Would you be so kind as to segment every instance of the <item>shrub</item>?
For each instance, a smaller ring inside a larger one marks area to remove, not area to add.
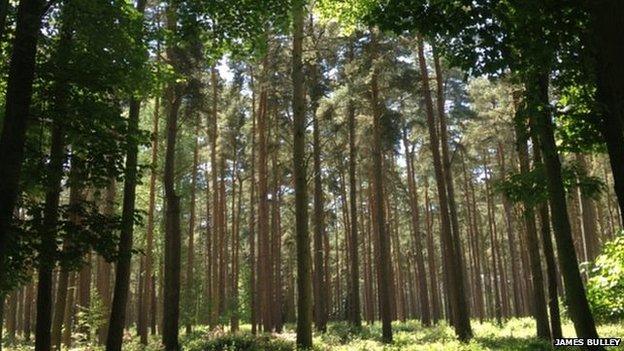
[[[291,351],[295,350],[295,344],[286,340],[274,338],[264,335],[255,336],[250,334],[228,334],[214,339],[206,340],[195,340],[187,344],[185,349],[191,351]]]
[[[587,284],[587,293],[589,302],[595,317],[600,321],[612,321],[624,319],[624,234],[621,233],[612,241],[605,244],[601,255],[597,257],[590,272],[590,277]]]

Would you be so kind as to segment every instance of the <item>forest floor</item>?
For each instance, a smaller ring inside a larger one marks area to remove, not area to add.
[[[418,321],[397,322],[393,323],[394,341],[389,345],[384,345],[381,341],[381,326],[377,324],[364,326],[359,333],[354,333],[346,323],[330,323],[326,334],[314,334],[314,351],[396,351],[400,350],[413,351],[454,350],[469,351],[492,350],[577,350],[577,348],[554,348],[547,342],[539,341],[533,337],[535,328],[533,319],[527,318],[506,320],[501,327],[489,321],[483,323],[473,322],[474,337],[469,344],[461,344],[454,335],[453,329],[443,323],[433,327],[422,327]],[[249,325],[243,325],[239,333],[231,334],[226,331],[210,331],[205,327],[197,326],[191,335],[181,334],[181,341],[184,351],[294,351],[295,334],[293,325],[287,325],[283,333],[252,337]],[[158,338],[154,337],[147,347],[140,345],[138,338],[127,333],[123,351],[153,351],[162,350]],[[602,324],[598,329],[600,337],[611,337],[624,338],[624,323]],[[86,350],[95,351],[104,350],[101,347],[78,341],[71,351]],[[19,351],[32,350],[32,344],[23,343],[13,346],[5,345],[4,351]],[[574,337],[575,333],[571,323],[567,320],[563,326],[564,337]],[[608,348],[608,350],[624,350],[624,345],[614,348]]]

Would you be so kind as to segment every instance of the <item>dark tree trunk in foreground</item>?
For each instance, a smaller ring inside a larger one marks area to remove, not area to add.
[[[467,301],[463,289],[463,279],[458,254],[455,250],[454,240],[451,227],[451,221],[449,215],[448,201],[443,166],[439,146],[440,146],[436,124],[434,118],[433,107],[429,85],[429,80],[424,52],[424,45],[422,39],[419,37],[418,44],[419,63],[422,79],[428,127],[430,139],[430,146],[432,153],[434,164],[435,175],[440,205],[441,241],[443,247],[447,253],[445,256],[445,271],[450,284],[447,284],[453,323],[457,336],[462,340],[469,340],[472,336],[472,332],[467,307]]]
[[[390,240],[389,236],[386,232],[383,180],[383,159],[381,122],[382,114],[382,107],[379,100],[378,93],[378,67],[373,67],[373,71],[371,81],[371,106],[373,113],[373,143],[372,147],[373,159],[373,176],[372,180],[374,192],[375,209],[375,221],[377,240],[378,257],[377,268],[380,281],[378,282],[379,292],[379,297],[380,315],[382,322],[382,338],[385,343],[392,343],[392,291],[390,245]],[[377,57],[377,32],[374,28],[371,33],[371,61],[374,62]]]
[[[0,233],[0,282],[5,282],[4,270],[8,244],[11,243],[9,229],[12,222],[13,211],[18,197],[21,171],[24,155],[25,136],[29,117],[35,68],[36,49],[42,18],[41,18],[45,0],[21,0],[18,7],[15,33],[6,89],[4,117],[0,137],[0,171]]]
[[[53,282],[52,274],[55,264],[55,257],[58,215],[61,187],[61,182],[63,175],[63,165],[65,157],[65,143],[64,128],[56,120],[53,126],[50,159],[48,170],[48,181],[43,216],[43,223],[46,231],[43,235],[38,272],[37,299],[37,311],[36,328],[35,351],[51,351],[52,294]]]
[[[179,320],[181,245],[180,214],[180,198],[175,189],[175,153],[177,134],[179,107],[181,103],[182,87],[180,83],[170,82],[166,90],[167,100],[166,145],[164,172],[165,204],[166,205],[165,228],[164,283],[162,341],[167,351],[176,351],[180,349],[178,338]],[[175,5],[169,3],[166,14],[168,29],[175,33],[177,21]],[[167,56],[176,68],[179,48],[172,43],[167,43]]]
[[[115,283],[106,343],[106,351],[113,351],[121,350],[123,338],[123,331],[125,326],[128,295],[130,288],[130,278],[133,240],[134,216],[138,166],[138,145],[135,137],[139,131],[139,123],[141,102],[137,97],[132,97],[129,104],[128,127],[128,135],[124,176],[124,185],[120,240],[118,250],[118,259],[115,272],[116,272]],[[139,0],[137,4],[137,11],[142,14],[145,10],[146,0]]]
[[[106,351],[112,351],[121,350],[123,338],[123,332],[125,323],[128,297],[130,285],[130,276],[132,252],[134,220],[135,198],[137,179],[137,165],[138,147],[134,137],[138,131],[140,104],[139,100],[132,98],[130,102],[129,119],[128,118],[129,131],[128,147],[126,151],[126,161],[124,175],[125,180],[124,185],[120,238],[118,259],[116,267],[116,273],[114,291],[108,328],[108,334],[106,344]]]
[[[562,338],[562,330],[560,316],[558,296],[557,270],[556,267],[550,228],[550,217],[548,203],[543,203],[539,205],[539,215],[541,226],[540,230],[542,239],[544,255],[546,266],[548,294],[548,304],[550,315],[551,339]],[[542,166],[541,152],[539,150],[539,142],[535,136],[533,136],[534,154],[534,164],[538,166]]]
[[[293,172],[295,192],[295,234],[297,258],[297,287],[298,291],[297,316],[297,345],[302,348],[312,348],[312,296],[310,239],[308,229],[308,203],[306,171],[305,138],[305,94],[302,57],[303,31],[303,23],[305,8],[305,0],[294,0],[292,6],[293,29],[292,72],[293,95],[292,99],[293,119]]]
[[[527,89],[534,104],[540,108],[535,108],[536,113],[531,114],[532,126],[539,140],[546,172],[548,193],[552,212],[552,221],[558,253],[559,265],[565,285],[567,303],[570,316],[574,324],[577,336],[584,338],[597,338],[598,335],[580,274],[567,211],[566,196],[562,181],[561,166],[555,140],[548,99],[548,75],[540,74],[527,83]]]
[[[597,89],[596,97],[602,111],[602,133],[607,146],[614,183],[614,188],[620,208],[620,212],[624,223],[624,168],[622,164],[624,160],[624,87],[622,83],[624,79],[624,54],[622,50],[622,37],[624,33],[624,8],[620,0],[596,0],[588,2],[590,8],[593,51],[596,65]]]

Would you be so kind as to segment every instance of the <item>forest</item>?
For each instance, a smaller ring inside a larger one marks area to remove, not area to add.
[[[0,0],[0,351],[103,350],[109,351],[468,350],[553,350],[563,338],[601,339],[604,344],[567,349],[624,350],[614,339],[624,337],[624,8],[617,0]]]

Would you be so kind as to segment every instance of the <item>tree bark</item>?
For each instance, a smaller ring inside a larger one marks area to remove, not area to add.
[[[377,254],[378,260],[377,265],[379,281],[378,283],[379,291],[379,296],[380,315],[382,322],[382,339],[384,343],[392,343],[392,300],[390,245],[389,238],[386,232],[386,227],[384,205],[383,172],[383,159],[381,122],[382,112],[378,94],[379,94],[378,83],[378,69],[376,61],[378,53],[377,30],[373,29],[371,32],[371,49],[370,58],[374,65],[371,80],[370,95],[371,108],[373,112],[373,137],[372,152],[373,160],[372,181],[374,192],[374,198],[376,211],[375,218],[377,241]]]
[[[449,211],[448,196],[442,160],[440,153],[440,143],[438,137],[437,128],[435,123],[426,62],[424,55],[424,46],[422,38],[418,38],[418,44],[419,64],[421,73],[430,141],[430,147],[432,152],[440,205],[442,245],[448,253],[444,255],[446,259],[445,270],[451,284],[447,284],[448,291],[451,304],[450,309],[453,315],[452,321],[459,339],[465,341],[471,338],[472,334],[465,295],[463,289],[464,286],[459,257],[459,252],[455,252],[457,247],[454,243],[455,238],[453,236]]]
[[[19,186],[24,153],[25,137],[29,118],[35,67],[36,51],[45,0],[21,0],[18,5],[15,36],[13,41],[11,58],[6,88],[4,117],[0,137],[0,179],[3,179],[0,183],[0,283],[5,281],[5,270],[9,244],[14,240],[10,236],[10,229],[14,209],[19,193]]]
[[[540,143],[546,173],[548,193],[552,212],[552,222],[557,246],[559,262],[566,289],[566,297],[570,315],[575,327],[577,336],[584,338],[598,338],[594,320],[587,299],[579,270],[577,257],[574,248],[565,198],[565,191],[563,185],[559,157],[554,137],[554,132],[549,110],[548,89],[549,82],[547,74],[539,74],[527,81],[527,89],[538,113],[532,114],[530,118],[532,125]]]
[[[250,172],[249,223],[249,258],[250,280],[249,290],[250,298],[250,302],[251,332],[255,335],[257,331],[257,309],[258,311],[257,300],[256,277],[257,271],[256,267],[255,232],[256,223],[255,218],[255,205],[257,200],[255,195],[256,179],[255,171],[256,129],[256,98],[255,91],[253,69],[250,73],[252,96],[252,116],[251,139]]]
[[[298,291],[296,341],[297,345],[302,348],[312,348],[312,296],[310,239],[308,229],[308,203],[306,169],[305,136],[306,131],[305,110],[305,94],[302,57],[303,33],[303,22],[305,10],[305,0],[294,0],[292,4],[293,34],[292,45],[292,69],[291,76],[293,87],[292,105],[293,115],[293,172],[295,192],[295,235],[297,258],[297,287]]]
[[[600,1],[589,1],[590,19],[590,28],[592,32],[592,47],[595,61],[597,100],[601,106],[602,117],[601,130],[606,143],[612,172],[614,180],[614,188],[620,208],[621,219],[624,223],[624,168],[622,164],[624,157],[624,88],[621,83],[624,79],[624,68],[622,64],[624,57],[621,48],[621,43],[624,32],[624,26],[622,22],[624,17],[624,10],[619,0],[602,0]]]
[[[186,320],[186,334],[189,335],[192,331],[192,314],[194,302],[193,299],[194,273],[194,238],[196,210],[196,188],[199,158],[199,121],[197,128],[196,126],[195,136],[191,182],[191,190],[190,211],[188,241],[186,280],[186,304],[190,314]]]
[[[128,130],[129,136],[127,141],[126,160],[124,175],[124,187],[120,237],[118,259],[116,266],[115,283],[106,343],[106,351],[120,351],[123,340],[123,333],[126,317],[126,310],[130,285],[130,276],[132,253],[134,221],[135,199],[137,179],[138,153],[138,146],[134,137],[138,132],[140,105],[141,101],[133,97],[130,102],[130,108],[128,122]]]
[[[560,316],[558,296],[558,288],[556,267],[550,228],[550,219],[548,203],[543,203],[539,205],[539,216],[541,224],[541,233],[546,266],[548,290],[548,304],[550,315],[550,323],[552,338],[554,339],[562,337],[562,330]],[[543,166],[542,161],[541,154],[539,150],[539,141],[533,137],[533,144],[535,148],[533,152],[534,160],[534,164],[538,166]]]
[[[349,98],[347,102],[347,113],[349,137],[349,191],[350,237],[350,258],[351,262],[350,267],[350,289],[348,298],[349,304],[349,319],[352,325],[358,329],[361,328],[360,299],[360,292],[359,281],[360,277],[359,268],[359,250],[357,200],[356,181],[356,165],[357,163],[356,134],[355,105],[353,99]],[[353,62],[354,58],[354,51],[353,44],[350,44],[348,54],[349,62]]]
[[[424,326],[429,326],[431,323],[431,317],[429,303],[429,292],[424,261],[424,251],[422,243],[423,238],[420,225],[420,211],[418,201],[418,194],[416,184],[416,178],[414,166],[414,151],[409,142],[406,130],[403,137],[403,141],[406,154],[407,181],[410,204],[410,209],[413,241],[414,245],[413,249],[416,262],[415,270],[417,275],[420,306],[420,311],[421,321]],[[427,255],[433,255],[429,251]]]
[[[182,101],[182,91],[183,87],[181,83],[170,82],[166,90],[167,100],[166,146],[164,172],[165,203],[166,207],[165,226],[164,287],[163,295],[163,322],[162,341],[167,351],[179,351],[180,347],[178,339],[179,319],[181,247],[180,212],[180,198],[175,189],[175,157],[179,109]],[[175,33],[177,26],[177,20],[175,3],[170,3],[166,13],[168,29]],[[168,43],[166,51],[168,57],[176,68],[177,67],[180,49],[173,43]]]
[[[314,238],[313,242],[314,254],[313,284],[314,302],[314,310],[315,326],[318,332],[326,332],[327,328],[327,296],[324,295],[325,290],[324,263],[323,236],[327,234],[325,232],[322,178],[321,173],[321,146],[319,124],[317,113],[319,101],[321,97],[320,84],[318,80],[318,68],[315,63],[310,66],[311,73],[310,92],[310,107],[313,125],[313,156],[314,202],[314,215],[313,219],[314,225]]]

